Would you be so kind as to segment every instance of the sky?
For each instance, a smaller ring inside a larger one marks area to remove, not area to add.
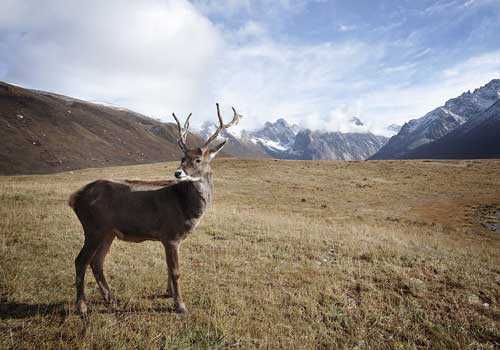
[[[180,0],[108,1],[3,0],[0,15],[0,80],[30,88],[50,91],[86,100],[109,103],[170,122],[172,112],[183,116],[193,111],[192,124],[200,126],[204,120],[216,120],[215,102],[220,102],[227,120],[231,117],[230,107],[234,106],[244,117],[237,129],[253,129],[281,117],[305,127],[316,129],[350,131],[349,119],[357,115],[373,133],[386,133],[385,127],[393,123],[400,124],[423,115],[451,98],[481,86],[500,75],[500,0],[243,0]]]

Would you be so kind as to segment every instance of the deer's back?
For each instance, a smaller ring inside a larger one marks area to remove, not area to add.
[[[104,180],[98,180],[85,186],[70,197],[70,205],[75,211],[83,226],[85,231],[98,231],[116,230],[125,240],[129,237],[149,239],[160,239],[166,235],[177,236],[186,230],[181,206],[176,198],[176,193],[169,188],[163,188],[155,190],[134,191],[132,186],[126,184]]]

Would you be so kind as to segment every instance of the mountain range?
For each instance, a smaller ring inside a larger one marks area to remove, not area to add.
[[[239,137],[228,132],[222,133],[222,137],[232,140],[248,147],[256,147],[271,157],[281,159],[324,160],[363,160],[374,154],[389,139],[384,136],[375,135],[369,132],[330,132],[318,130],[303,129],[294,124],[290,124],[282,117],[273,122],[266,122],[263,127],[253,131],[243,131]],[[207,138],[215,127],[214,123],[205,123],[200,132],[201,138]],[[354,116],[350,121],[353,126],[363,126],[362,120]]]
[[[500,79],[493,79],[488,83],[472,92],[468,91],[457,97],[449,100],[442,106],[435,109],[420,118],[411,120],[403,125],[400,131],[394,136],[378,151],[369,159],[396,159],[419,158],[487,158],[500,157],[500,134],[491,132],[498,129],[498,102],[500,98]]]
[[[0,82],[0,137],[2,144],[0,151],[0,174],[51,173],[81,168],[158,162],[180,159],[180,153],[176,144],[177,137],[176,128],[173,123],[165,123],[126,109],[103,103],[90,102],[49,92],[27,89],[18,86]],[[281,118],[274,123],[268,122],[260,129],[253,131],[243,131],[240,136],[224,130],[221,136],[229,140],[222,155],[244,158],[321,159],[363,159],[372,154],[385,142],[385,138],[363,133],[330,133],[317,131],[303,130]],[[189,132],[188,143],[193,146],[200,145],[214,129],[214,123],[206,123],[199,134]],[[359,119],[352,122],[362,123]]]
[[[406,153],[404,158],[411,159],[457,159],[500,158],[500,99],[484,111],[478,114],[472,119],[458,127],[439,139],[416,148]]]
[[[0,151],[0,174],[50,173],[80,168],[157,162],[179,159],[180,155],[176,142],[177,136],[175,125],[150,118],[130,110],[100,103],[93,103],[53,93],[22,88],[18,86],[0,82],[0,137],[2,144]],[[273,122],[267,122],[259,129],[234,133],[231,129],[222,131],[221,136],[229,140],[222,155],[246,158],[267,158],[316,160],[325,159],[353,160],[372,159],[457,158],[500,158],[500,79],[495,79],[472,92],[468,91],[417,119],[410,120],[401,127],[395,124],[387,126],[387,130],[396,133],[391,139],[365,131],[363,122],[357,117],[351,118],[352,129],[359,132],[335,132],[302,128],[281,118]],[[189,133],[188,142],[193,146],[201,144],[214,130],[215,126],[212,122],[205,122],[198,133]]]

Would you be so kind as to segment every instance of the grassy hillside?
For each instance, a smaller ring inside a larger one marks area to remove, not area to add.
[[[181,247],[181,283],[189,313],[186,317],[174,314],[172,301],[160,298],[166,289],[166,269],[162,245],[155,242],[136,244],[115,241],[106,262],[105,271],[119,304],[116,311],[110,310],[103,304],[90,270],[87,274],[87,294],[90,310],[87,328],[73,311],[74,289],[74,260],[84,240],[78,220],[66,205],[68,194],[95,178],[157,179],[171,176],[177,163],[93,169],[51,175],[0,177],[0,348],[179,348],[237,347],[250,348],[400,348],[495,349],[500,345],[500,233],[491,230],[500,207],[500,161],[467,161],[445,162],[431,161],[336,162],[216,160],[214,164],[216,193],[215,204],[195,233]]]
[[[173,123],[163,123],[126,109],[106,106],[43,91],[31,90],[0,82],[0,175],[25,174],[38,174],[58,172],[89,167],[101,167],[121,165],[151,163],[179,159],[180,154],[177,144],[177,131]],[[262,152],[229,141],[224,154],[250,158],[266,157]],[[188,142],[192,147],[203,142],[198,135],[189,133]]]

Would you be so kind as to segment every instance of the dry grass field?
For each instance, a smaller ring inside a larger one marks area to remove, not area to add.
[[[394,349],[499,349],[500,343],[500,228],[495,229],[500,211],[500,161],[387,161],[373,162],[253,161],[220,159],[214,162],[215,184],[215,204],[195,233],[186,240],[181,249],[181,284],[189,314],[182,317],[174,313],[172,300],[160,297],[166,291],[166,268],[162,245],[156,242],[137,244],[115,241],[106,261],[105,271],[119,304],[114,311],[103,303],[90,269],[86,281],[90,312],[88,326],[73,311],[74,289],[74,260],[83,242],[82,229],[75,215],[66,204],[68,195],[85,183],[98,178],[125,179],[157,179],[170,177],[178,163],[159,164],[84,170],[53,175],[0,177],[0,348],[46,348],[143,349],[201,348]]]

